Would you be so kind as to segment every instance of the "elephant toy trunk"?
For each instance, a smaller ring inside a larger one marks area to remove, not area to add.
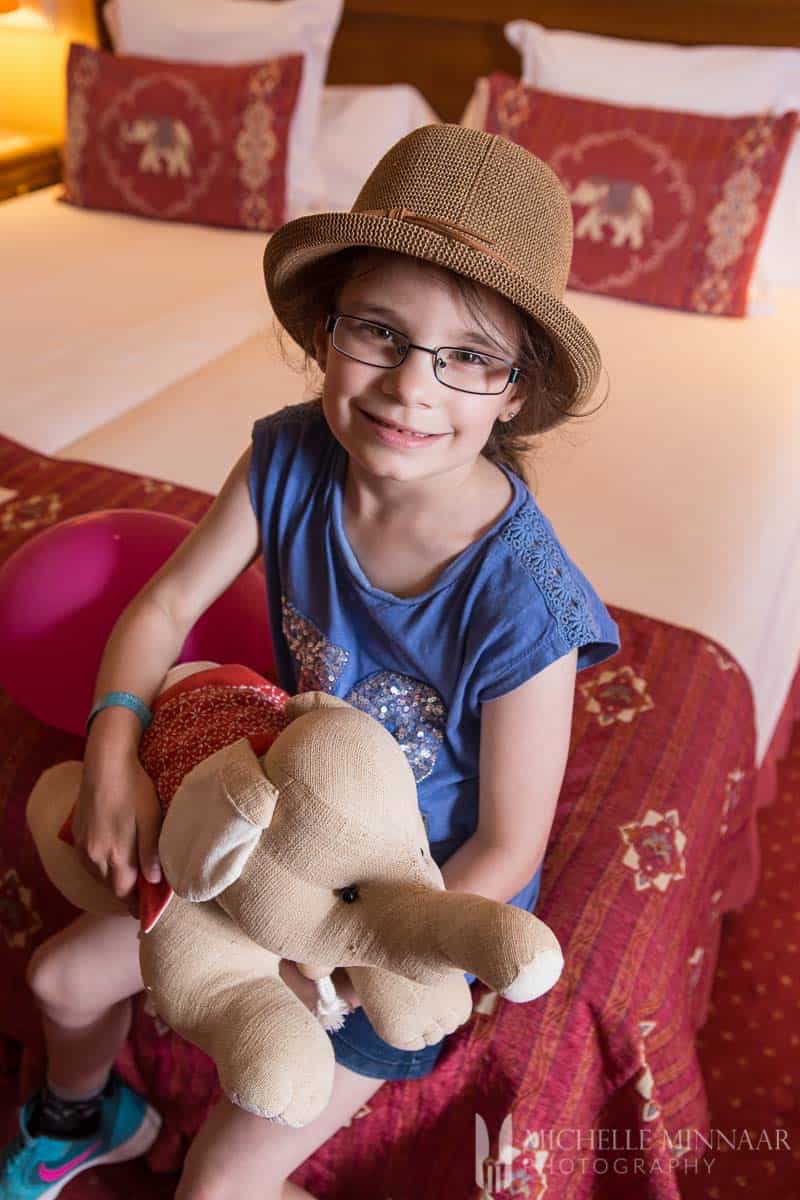
[[[382,925],[385,938],[389,930],[392,969],[426,984],[438,983],[449,970],[457,969],[471,973],[494,990],[514,1001],[532,999],[549,989],[561,973],[563,959],[558,941],[550,928],[532,914],[518,908],[476,895],[414,886],[386,895],[386,915]]]

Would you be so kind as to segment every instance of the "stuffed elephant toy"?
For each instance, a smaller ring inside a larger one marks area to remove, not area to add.
[[[374,717],[327,693],[311,692],[291,697],[246,668],[191,663],[168,673],[140,747],[140,759],[155,781],[165,812],[159,843],[165,892],[154,900],[140,890],[142,975],[156,1010],[171,1028],[207,1053],[217,1066],[222,1088],[234,1104],[270,1120],[298,1127],[314,1121],[331,1098],[335,1059],[325,1026],[337,1028],[337,1000],[328,976],[345,966],[376,1034],[398,1049],[413,1050],[435,1043],[469,1020],[473,1000],[463,972],[470,972],[509,1001],[526,1002],[546,992],[560,976],[563,960],[555,934],[537,917],[516,907],[472,894],[447,891],[429,849],[411,768],[399,743]],[[68,761],[43,772],[28,801],[28,819],[45,871],[71,902],[90,912],[127,914],[127,907],[87,872],[63,834],[80,787],[81,763]],[[315,1015],[278,974],[282,957],[295,961],[306,978],[318,981],[321,1000]]]

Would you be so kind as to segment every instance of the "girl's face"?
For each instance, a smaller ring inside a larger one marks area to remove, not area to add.
[[[433,372],[433,355],[410,347],[403,363],[390,369],[358,363],[334,350],[330,336],[320,329],[315,342],[318,361],[325,373],[322,406],[331,431],[353,460],[369,475],[404,482],[425,480],[451,472],[454,479],[465,479],[477,460],[499,415],[513,416],[523,404],[511,383],[502,394],[488,395],[464,393],[439,383]],[[337,311],[377,322],[425,347],[452,346],[478,353],[485,352],[516,362],[517,348],[511,304],[488,289],[484,289],[481,325],[472,317],[464,301],[444,272],[428,263],[402,255],[381,255],[378,263],[364,262],[340,292]],[[432,436],[411,439],[391,433],[386,425]]]

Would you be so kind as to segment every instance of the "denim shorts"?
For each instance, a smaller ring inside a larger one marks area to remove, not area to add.
[[[445,1045],[447,1035],[434,1045],[426,1046],[419,1050],[407,1051],[393,1047],[376,1034],[363,1008],[359,1007],[346,1016],[343,1026],[337,1031],[329,1034],[332,1042],[336,1061],[356,1073],[377,1079],[392,1080],[421,1078],[430,1074]]]
[[[346,1016],[342,1029],[329,1034],[332,1042],[336,1061],[358,1074],[386,1080],[423,1078],[431,1073],[447,1042],[447,1035],[434,1045],[413,1051],[405,1051],[392,1046],[377,1035],[361,1006]],[[538,898],[541,872],[541,866],[532,881],[510,901],[533,913]],[[449,843],[438,843],[439,858],[434,855],[437,862],[446,860],[453,851]],[[474,983],[476,976],[465,972],[465,979],[470,986]]]

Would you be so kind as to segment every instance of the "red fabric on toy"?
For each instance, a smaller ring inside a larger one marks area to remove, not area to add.
[[[247,737],[256,755],[264,754],[288,722],[283,710],[289,694],[242,665],[227,665],[195,673],[180,680],[155,699],[152,710],[153,718],[140,742],[139,757],[155,785],[164,812],[167,808],[184,775],[205,758],[242,737]],[[137,883],[140,918],[143,932],[150,932],[172,898],[173,890],[164,878],[156,885],[140,874]],[[58,835],[69,844],[74,844],[71,812]]]

